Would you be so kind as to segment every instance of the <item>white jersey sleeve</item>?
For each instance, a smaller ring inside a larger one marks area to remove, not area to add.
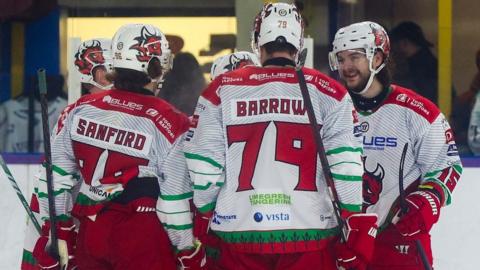
[[[217,196],[220,188],[224,183],[225,179],[224,167],[225,165],[225,140],[221,109],[220,104],[215,102],[215,98],[200,96],[191,124],[191,128],[188,132],[186,137],[185,154],[191,179],[194,185],[194,190],[201,190],[201,196],[194,196],[194,203],[200,212],[205,213],[214,210]],[[209,93],[209,88],[218,87],[217,82],[213,82],[204,93]],[[202,135],[194,137],[194,133]]]

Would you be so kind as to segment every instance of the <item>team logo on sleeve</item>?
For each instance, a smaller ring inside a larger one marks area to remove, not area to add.
[[[374,205],[379,201],[380,194],[383,188],[383,180],[385,175],[385,171],[382,165],[378,163],[374,171],[369,171],[366,167],[366,161],[367,157],[364,157],[363,160],[364,167],[363,180],[363,211],[365,211],[369,206]]]
[[[138,61],[143,62],[148,62],[151,58],[152,55],[158,56],[162,55],[161,44],[160,45],[161,40],[161,36],[153,30],[153,34],[144,26],[141,31],[141,35],[135,38],[138,43],[130,47],[130,49],[134,49],[138,51],[136,56]]]

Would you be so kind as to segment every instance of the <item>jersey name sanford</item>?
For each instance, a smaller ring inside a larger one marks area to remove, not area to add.
[[[152,138],[148,135],[143,133],[125,128],[104,123],[84,117],[75,116],[73,124],[73,128],[71,131],[72,139],[101,147],[118,151],[123,151],[128,149],[135,152],[145,154],[150,147]]]
[[[232,100],[232,114],[233,118],[237,118],[252,117],[270,114],[297,116],[304,117],[306,114],[306,112],[302,98],[282,97],[263,97],[265,98],[245,99],[238,99]]]

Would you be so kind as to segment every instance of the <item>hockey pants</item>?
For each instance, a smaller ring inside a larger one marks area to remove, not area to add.
[[[155,210],[155,201],[152,205],[154,209],[148,212],[137,212],[138,208],[134,201],[126,205],[115,203],[111,203],[106,210],[102,210],[97,216],[95,222],[88,218],[82,218],[77,241],[76,258],[79,270],[176,270],[176,265],[170,241],[157,216]]]

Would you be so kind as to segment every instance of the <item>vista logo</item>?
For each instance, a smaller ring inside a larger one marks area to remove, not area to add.
[[[259,223],[265,220],[266,221],[289,221],[290,219],[289,214],[285,213],[279,213],[263,214],[259,212],[256,212],[253,217],[254,220],[258,223]]]

